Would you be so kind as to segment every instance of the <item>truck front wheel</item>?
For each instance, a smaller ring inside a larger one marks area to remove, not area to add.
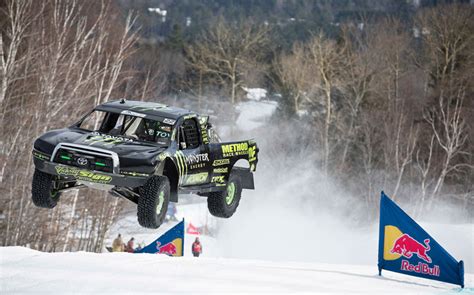
[[[168,178],[164,176],[153,176],[139,189],[140,195],[138,199],[137,214],[139,224],[144,227],[154,229],[158,228],[163,222],[165,218],[170,198],[170,184]]]
[[[232,216],[235,212],[239,204],[241,198],[242,188],[241,181],[239,176],[235,174],[231,174],[227,183],[226,190],[218,192],[212,192],[208,194],[208,200],[207,198],[209,212],[214,216],[224,218],[228,218]]]
[[[32,200],[34,204],[38,207],[51,209],[56,206],[60,196],[60,192],[54,188],[55,176],[41,171],[37,169],[35,169],[32,182]]]

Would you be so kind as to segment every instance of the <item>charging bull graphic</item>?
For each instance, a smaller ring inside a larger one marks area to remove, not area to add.
[[[164,247],[163,245],[162,247],[160,242],[156,242],[157,246],[156,246],[159,254],[166,254],[170,256],[172,256],[176,254],[177,252],[176,246],[172,243],[165,244]]]
[[[396,240],[390,252],[399,254],[409,259],[415,254],[421,259],[422,259],[428,263],[432,263],[431,257],[426,254],[430,249],[429,243],[431,239],[425,239],[424,241],[425,245],[421,244],[409,235],[404,233],[401,237]]]
[[[159,237],[154,241],[145,247],[134,252],[137,253],[163,254],[170,256],[184,256],[183,244],[184,246],[184,220],[183,220]]]

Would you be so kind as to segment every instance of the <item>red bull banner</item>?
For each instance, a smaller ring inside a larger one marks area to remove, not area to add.
[[[199,228],[195,226],[191,223],[189,223],[189,224],[186,231],[188,235],[189,234],[196,235],[200,235],[200,233]]]
[[[458,285],[464,288],[464,272],[463,261],[457,261],[443,248],[420,226],[411,218],[395,203],[387,196],[382,191],[381,195],[380,212],[379,245],[378,261],[379,275],[381,275],[382,269],[419,277],[441,281]]]
[[[184,254],[184,219],[176,225],[158,238],[150,244],[140,250],[135,251],[135,253],[165,254],[169,256],[183,256]]]

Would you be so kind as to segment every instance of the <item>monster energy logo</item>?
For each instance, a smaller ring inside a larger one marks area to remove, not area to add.
[[[179,182],[180,184],[183,182],[185,174],[186,176],[188,168],[186,158],[183,152],[179,151],[177,151],[175,155],[177,164],[178,166],[179,178]]]

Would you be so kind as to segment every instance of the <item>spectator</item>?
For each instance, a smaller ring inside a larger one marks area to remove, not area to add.
[[[175,203],[171,202],[169,202],[167,210],[167,219],[173,221],[177,221],[176,215],[177,211],[177,209]]]
[[[126,250],[127,248],[127,252],[132,253],[134,252],[134,237],[133,237],[128,241],[127,245]]]
[[[199,257],[202,252],[202,246],[200,242],[198,237],[197,236],[193,244],[192,245],[192,253],[194,257]]]
[[[120,235],[119,233],[116,239],[114,239],[112,246],[112,252],[123,252],[124,250],[124,244],[121,237],[121,233]]]

